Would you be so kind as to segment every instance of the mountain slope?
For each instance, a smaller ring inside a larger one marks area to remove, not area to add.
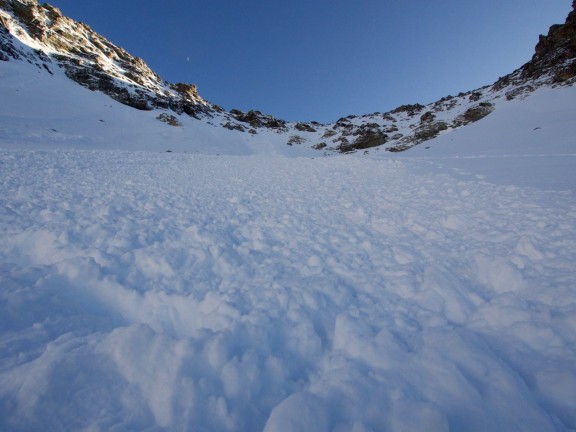
[[[0,55],[3,60],[20,60],[48,76],[57,72],[55,68],[61,68],[67,77],[89,89],[99,91],[126,105],[156,113],[153,117],[171,125],[188,125],[188,117],[218,129],[230,130],[232,134],[215,134],[247,143],[252,147],[261,148],[259,142],[274,142],[273,152],[300,154],[301,150],[278,148],[284,146],[346,153],[376,148],[380,148],[395,152],[402,151],[440,135],[482,119],[507,101],[526,95],[543,86],[570,86],[574,84],[576,71],[575,54],[574,11],[570,13],[565,24],[552,26],[548,36],[542,36],[533,59],[518,70],[498,80],[495,84],[455,96],[448,96],[428,105],[405,105],[389,112],[342,118],[333,124],[323,125],[316,123],[289,123],[255,111],[246,113],[235,110],[227,112],[201,98],[193,84],[169,84],[148,68],[144,62],[111,43],[93,31],[86,25],[62,16],[59,10],[48,5],[41,6],[34,0],[1,0],[0,5]],[[194,152],[196,138],[193,132],[182,146]],[[266,134],[266,140],[255,136],[259,134]],[[180,134],[185,139],[186,132]]]
[[[89,58],[45,45],[17,16],[34,10],[32,17],[56,14],[47,6],[38,11],[32,3],[0,0],[0,193],[0,431],[263,431],[267,432],[474,431],[572,432],[576,428],[576,88],[573,84],[570,25],[555,27],[540,43],[534,61],[492,86],[426,106],[404,106],[390,113],[347,118],[330,125],[285,123],[257,113],[223,112],[199,98],[186,100],[143,68],[142,84],[121,74],[129,68],[116,59],[109,65],[110,83],[145,101],[147,109],[137,109],[103,90],[92,90],[70,78],[68,63],[78,70],[93,71]],[[78,50],[112,49],[83,26],[57,18],[70,33],[61,43],[82,36]],[[385,144],[348,157],[313,157],[380,143],[382,133],[391,136]],[[176,107],[191,103],[193,113],[152,106],[164,97]],[[383,150],[407,148],[426,138],[425,143],[400,153]],[[321,153],[312,146],[326,142]],[[154,86],[170,93],[158,96]]]
[[[67,76],[82,85],[92,90],[99,90],[121,102],[139,109],[168,108],[178,113],[185,112],[194,115],[206,108],[208,104],[198,96],[195,86],[182,84],[169,85],[165,82],[144,63],[142,59],[136,58],[93,31],[85,24],[76,22],[62,15],[58,9],[47,4],[43,6],[32,0],[13,1],[5,0],[0,6],[11,14],[3,20],[3,26],[20,38],[22,42],[36,51],[30,52],[23,46],[17,48],[13,46],[4,55],[17,59],[26,59],[38,62],[50,73],[49,65],[54,62],[64,69]]]
[[[490,431],[567,432],[576,429],[576,271],[575,194],[561,190],[544,191],[517,183],[501,185],[444,169],[445,160],[353,157],[303,158],[187,154],[183,153],[53,149],[47,150],[0,150],[0,431],[17,432],[40,430],[263,431]],[[536,107],[551,94],[539,93],[518,103]],[[480,121],[478,136],[492,137]],[[522,142],[499,142],[516,149]],[[570,175],[576,173],[573,154]]]

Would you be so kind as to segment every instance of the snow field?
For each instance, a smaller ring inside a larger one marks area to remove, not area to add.
[[[142,151],[166,151],[232,155],[273,154],[296,157],[307,156],[320,156],[320,152],[305,145],[287,146],[289,135],[261,128],[257,135],[228,130],[220,126],[225,114],[214,113],[214,117],[206,118],[200,121],[185,114],[176,116],[183,127],[173,127],[157,120],[159,114],[177,114],[161,110],[141,111],[122,104],[99,92],[90,91],[67,78],[63,70],[54,65],[50,66],[54,75],[50,75],[42,68],[15,61],[2,63],[0,69],[0,131],[0,147],[6,149],[60,149]]]
[[[540,88],[524,99],[516,99],[508,102],[501,97],[496,103],[498,110],[480,121],[441,135],[433,140],[413,148],[406,152],[396,154],[394,158],[409,159],[420,158],[443,167],[442,172],[451,169],[462,178],[473,177],[486,179],[493,183],[558,191],[576,191],[576,114],[576,107],[574,103],[576,96],[576,86],[559,88]],[[376,157],[389,157],[389,154],[380,152]]]
[[[389,161],[354,158],[293,159],[259,156],[241,157],[142,152],[49,150],[0,152],[0,430],[55,430],[336,431],[491,430],[558,431],[576,429],[576,256],[575,205],[572,194],[461,180],[436,172],[417,160]]]

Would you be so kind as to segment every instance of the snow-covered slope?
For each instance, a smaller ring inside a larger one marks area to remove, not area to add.
[[[334,125],[285,124],[268,117],[255,113],[225,113],[208,107],[195,117],[166,108],[139,110],[71,81],[64,68],[43,61],[18,38],[4,38],[14,51],[32,56],[0,63],[0,431],[356,431],[576,431],[576,116],[576,90],[569,78],[553,83],[569,62],[563,58],[522,78],[523,68],[500,82],[501,89],[488,88],[424,107],[404,106],[392,113],[343,119]],[[431,125],[482,116],[485,107],[490,115],[463,127],[450,128],[403,153],[384,151],[387,147],[410,143],[401,137],[365,153],[334,157],[336,152],[311,148],[323,139],[378,139],[375,121],[415,136]],[[543,38],[536,60],[544,62],[564,51],[551,49]],[[557,49],[564,40],[562,26],[550,35]],[[156,119],[161,113],[176,118],[178,128]]]
[[[0,431],[128,430],[407,431],[571,431],[576,427],[576,228],[576,204],[573,194],[494,184],[474,178],[459,179],[413,159],[385,160],[350,157],[327,158],[203,155],[152,152],[55,150],[0,151]]]
[[[180,136],[180,149],[203,152],[208,145],[199,144],[197,133],[200,129],[230,144],[240,142],[262,150],[262,143],[274,143],[269,151],[293,154],[299,154],[302,149],[315,150],[318,154],[367,152],[374,148],[398,152],[479,121],[514,100],[523,98],[540,87],[570,87],[576,80],[576,12],[571,12],[563,25],[552,26],[547,36],[542,36],[531,61],[492,85],[454,96],[448,96],[428,105],[404,105],[389,112],[342,118],[333,124],[303,123],[290,123],[256,111],[245,113],[235,110],[227,112],[201,98],[194,85],[181,83],[171,84],[161,80],[146,64],[97,34],[86,25],[64,17],[58,9],[46,4],[40,6],[36,0],[0,0],[0,69],[13,70],[10,79],[4,76],[3,86],[20,86],[18,98],[35,98],[42,85],[60,93],[62,89],[53,81],[61,81],[65,77],[86,89],[109,96],[108,103],[114,106],[114,101],[133,108],[132,115],[148,120],[162,120],[164,128],[184,126],[183,130],[164,132],[170,136]],[[88,107],[73,106],[76,110],[60,111],[62,121],[73,122],[78,113],[94,123],[101,120],[91,106],[104,99],[84,96]],[[52,117],[51,109],[54,104],[68,104],[67,93],[75,101],[79,89],[69,88],[62,93],[51,94],[35,108],[46,117]],[[16,78],[20,74],[28,77],[35,72],[39,82],[28,88],[29,81]],[[140,145],[143,150],[151,140],[147,139]],[[148,111],[148,115],[135,114],[137,110]],[[299,147],[299,151],[279,147]]]
[[[62,71],[55,69],[53,75],[43,73],[40,69],[21,62],[3,62],[0,66],[0,90],[3,100],[0,106],[0,146],[7,148],[40,148],[113,149],[237,154],[272,153],[318,154],[314,149],[286,145],[286,138],[267,130],[255,135],[233,131],[212,125],[210,120],[200,121],[190,116],[173,114],[178,118],[180,126],[174,127],[157,120],[158,116],[167,111],[151,110],[138,110],[118,102],[102,93],[89,90],[68,79]]]
[[[418,159],[431,165],[438,165],[463,178],[471,176],[497,183],[552,190],[576,191],[576,87],[556,88],[543,87],[522,100],[517,100],[506,103],[492,115],[480,122],[439,137],[396,156],[402,159]],[[378,157],[389,157],[387,153],[379,152]]]

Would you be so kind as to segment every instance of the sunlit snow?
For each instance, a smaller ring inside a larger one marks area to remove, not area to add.
[[[41,84],[44,76],[11,62],[0,67],[0,213],[0,431],[62,430],[113,431],[138,430],[251,431],[567,431],[576,429],[576,144],[574,88],[544,89],[523,100],[514,101],[478,123],[444,135],[399,156],[377,151],[367,156],[323,157],[321,152],[289,147],[264,132],[256,141],[242,141],[239,136],[191,119],[183,128],[172,128],[154,120],[155,112],[138,112],[56,76],[48,87]]]

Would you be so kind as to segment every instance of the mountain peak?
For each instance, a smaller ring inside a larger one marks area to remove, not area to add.
[[[36,48],[36,53],[45,64],[54,61],[63,68],[67,76],[87,88],[103,92],[122,103],[143,110],[158,108],[169,109],[178,113],[185,112],[193,116],[210,111],[210,105],[200,97],[194,85],[188,83],[185,91],[181,91],[184,87],[179,83],[175,88],[162,80],[141,58],[133,56],[122,48],[115,45],[94,31],[87,25],[64,16],[59,9],[46,3],[41,6],[36,0],[0,0],[0,9],[9,13],[12,19],[3,19],[2,24],[11,33],[16,35],[32,47]],[[14,48],[7,53],[15,58],[20,56]]]
[[[525,66],[522,74],[524,78],[538,78],[546,74],[551,75],[554,82],[562,82],[567,80],[576,76],[576,62],[574,61],[576,57],[576,0],[572,4],[573,10],[568,14],[565,24],[556,24],[551,26],[547,35],[540,35],[539,40],[535,48],[535,53],[531,61]]]

